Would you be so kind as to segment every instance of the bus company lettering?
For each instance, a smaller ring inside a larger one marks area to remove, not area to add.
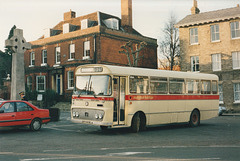
[[[137,95],[135,96],[131,96],[133,100],[152,100],[155,98],[153,96],[149,95]]]

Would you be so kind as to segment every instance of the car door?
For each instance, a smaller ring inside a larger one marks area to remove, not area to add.
[[[29,125],[34,117],[34,112],[33,108],[30,107],[30,106],[23,102],[16,102],[16,114],[15,118],[17,122],[16,124],[19,125]]]
[[[0,114],[0,126],[15,126],[15,118],[16,114],[15,109],[15,103],[13,102],[5,102],[0,108],[1,113]]]

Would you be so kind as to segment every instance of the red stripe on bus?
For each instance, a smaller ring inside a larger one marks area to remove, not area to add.
[[[137,100],[219,100],[219,95],[126,95],[125,98],[125,100],[130,100],[128,101]]]
[[[72,99],[87,99],[94,100],[98,100],[103,101],[101,100],[108,101],[112,101],[115,99],[112,97],[97,97],[99,96],[95,97],[81,97],[73,96]]]
[[[219,95],[126,95],[125,98],[125,100],[131,101],[140,100],[219,100]],[[73,96],[72,99],[83,99],[98,100],[103,101],[101,100],[108,101],[114,101],[114,97],[81,97]]]

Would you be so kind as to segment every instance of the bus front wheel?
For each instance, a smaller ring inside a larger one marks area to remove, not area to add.
[[[200,122],[200,115],[199,111],[195,109],[196,110],[193,110],[190,116],[190,120],[189,123],[191,127],[195,127],[199,126]]]
[[[140,128],[140,118],[139,113],[136,113],[133,118],[132,121],[131,127],[132,131],[132,132],[136,133],[139,132]]]

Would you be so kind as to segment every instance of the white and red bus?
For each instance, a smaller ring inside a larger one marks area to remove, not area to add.
[[[171,123],[177,123],[188,122],[193,127],[200,125],[200,120],[204,120],[212,118],[218,115],[219,96],[218,93],[218,76],[211,74],[207,74],[187,72],[168,71],[152,69],[115,66],[95,64],[90,64],[77,67],[75,73],[75,78],[76,86],[72,97],[71,114],[71,118],[73,122],[87,124],[97,125],[104,129],[108,127],[114,128],[119,127],[131,127],[134,132],[145,129],[146,126],[151,125],[155,125]]]

